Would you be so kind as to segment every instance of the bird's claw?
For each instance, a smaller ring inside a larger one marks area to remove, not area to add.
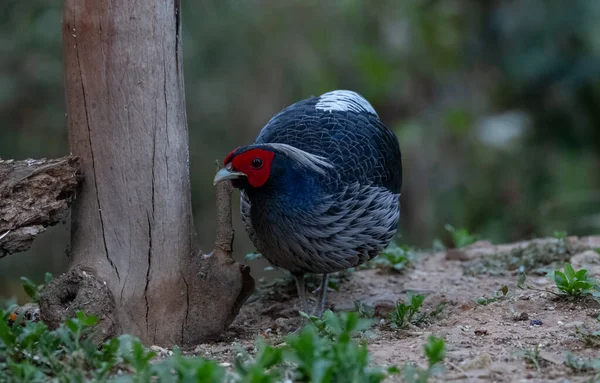
[[[314,296],[315,295],[321,291],[322,286],[320,286],[318,287],[311,292]],[[332,289],[328,287],[327,286],[327,291],[329,292],[334,290]]]

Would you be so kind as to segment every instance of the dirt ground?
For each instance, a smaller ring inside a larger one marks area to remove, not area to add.
[[[553,283],[545,277],[543,267],[554,261],[570,261],[575,269],[586,268],[594,278],[600,278],[600,254],[595,249],[600,248],[600,236],[559,240],[553,238],[496,246],[484,242],[475,244],[463,250],[420,255],[412,268],[401,274],[378,269],[355,271],[347,281],[339,283],[339,291],[328,292],[328,307],[335,311],[353,310],[356,299],[375,307],[377,312],[387,312],[398,299],[406,299],[407,293],[416,292],[426,295],[425,310],[429,310],[441,302],[448,302],[442,314],[428,326],[401,331],[393,330],[382,324],[376,325],[367,340],[374,364],[402,366],[411,361],[424,366],[423,346],[429,334],[445,338],[447,350],[444,371],[438,381],[477,382],[491,381],[498,382],[593,382],[593,373],[575,372],[564,364],[566,351],[587,358],[600,358],[600,350],[587,346],[577,330],[600,331],[600,305],[590,298],[573,302],[542,290],[553,290]],[[274,345],[284,342],[282,338],[301,324],[297,311],[298,301],[292,283],[280,283],[261,287],[245,306],[221,342],[198,346],[194,353],[230,364],[241,346],[252,353],[255,338],[260,334]],[[506,297],[485,306],[475,302],[480,296],[490,297],[505,285],[509,288]],[[529,265],[526,284],[533,288],[519,289],[517,285],[519,264]],[[525,361],[524,353],[538,345],[540,369]],[[399,377],[392,377],[389,381],[400,381]]]

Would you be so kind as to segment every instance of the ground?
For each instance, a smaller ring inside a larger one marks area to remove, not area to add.
[[[328,292],[328,306],[334,311],[353,310],[356,299],[373,307],[384,319],[396,300],[406,299],[407,293],[416,292],[426,295],[425,310],[430,310],[441,302],[448,302],[441,315],[427,325],[400,331],[391,329],[380,318],[366,339],[374,364],[402,366],[411,361],[424,365],[423,347],[429,334],[445,338],[447,350],[444,371],[439,381],[476,382],[486,381],[503,382],[591,382],[594,374],[575,371],[564,364],[567,351],[584,358],[599,358],[600,351],[584,342],[580,332],[600,330],[600,305],[592,297],[573,301],[553,294],[554,284],[543,273],[568,260],[576,270],[586,268],[592,277],[600,278],[600,237],[570,238],[552,238],[508,245],[494,246],[485,242],[477,243],[465,249],[420,255],[409,270],[401,273],[378,269],[355,271],[347,281],[340,282],[338,291]],[[198,346],[193,353],[230,364],[241,346],[252,353],[255,338],[260,335],[275,345],[284,342],[283,337],[302,323],[297,313],[298,303],[293,284],[282,282],[261,287],[243,308],[230,329],[220,342]],[[490,298],[504,286],[508,288],[507,296],[485,305],[478,304],[477,299],[483,296]],[[517,287],[520,264],[528,266],[525,290]],[[524,356],[527,351],[532,352],[537,346],[539,351],[539,370]],[[396,376],[389,381],[400,381]]]

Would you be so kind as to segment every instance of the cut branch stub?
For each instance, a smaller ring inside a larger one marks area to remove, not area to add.
[[[209,254],[205,255],[199,254],[191,259],[191,264],[186,278],[186,285],[188,289],[189,308],[185,329],[193,329],[204,328],[204,335],[198,334],[196,341],[203,341],[207,339],[214,338],[223,332],[235,318],[244,303],[254,290],[255,282],[250,273],[250,267],[235,262],[232,255],[234,232],[232,225],[232,193],[233,189],[230,182],[219,182],[216,187],[216,202],[217,210],[215,250]],[[190,340],[194,343],[194,336],[188,336],[184,335],[184,339]],[[230,308],[228,311],[223,310],[224,306]]]
[[[44,232],[48,226],[54,225],[67,217],[70,205],[74,197],[80,177],[78,172],[79,166],[78,158],[71,156],[50,160],[43,159],[37,160],[28,159],[23,161],[5,160],[0,160],[0,258],[10,254],[27,250],[37,235]]]
[[[232,222],[232,208],[231,204],[233,188],[231,182],[221,182],[216,185],[216,230],[215,251],[218,256],[233,260],[232,249],[233,249],[234,233]],[[217,161],[217,172],[221,169]]]

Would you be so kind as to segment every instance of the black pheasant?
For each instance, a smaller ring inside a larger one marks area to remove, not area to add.
[[[374,257],[387,246],[396,232],[399,219],[399,200],[402,183],[401,154],[397,138],[379,119],[377,114],[367,100],[353,91],[338,90],[300,101],[288,107],[273,117],[261,131],[254,144],[237,148],[226,156],[223,167],[215,177],[214,183],[225,180],[232,180],[233,186],[241,189],[241,216],[248,234],[259,252],[274,265],[289,270],[295,278],[303,310],[307,310],[304,273],[323,273],[315,315],[320,316],[324,308],[329,273],[357,266]]]

